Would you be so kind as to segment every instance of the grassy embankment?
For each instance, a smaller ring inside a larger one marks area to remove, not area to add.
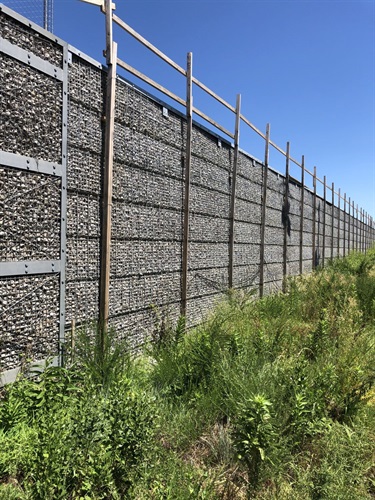
[[[364,256],[356,253],[308,276],[288,280],[288,292],[253,301],[251,294],[231,293],[204,324],[187,335],[183,335],[183,320],[173,329],[161,323],[154,331],[156,342],[146,354],[133,361],[126,355],[123,344],[115,344],[111,333],[106,340],[104,354],[82,334],[69,369],[48,368],[36,382],[23,378],[3,391],[0,407],[0,499],[103,499],[107,498],[164,499],[369,499],[375,497],[375,399],[373,390],[375,377],[375,250]]]

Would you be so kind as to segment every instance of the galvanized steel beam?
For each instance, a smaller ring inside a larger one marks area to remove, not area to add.
[[[5,54],[49,76],[54,78],[59,81],[63,81],[64,76],[62,69],[55,66],[41,58],[37,56],[31,52],[21,48],[11,43],[7,40],[1,37],[0,38],[0,52]]]
[[[45,261],[14,261],[0,262],[0,277],[25,276],[29,275],[42,274],[58,274],[61,270],[61,264],[60,260],[47,260]]]
[[[0,165],[3,166],[12,168],[22,170],[59,177],[62,177],[63,167],[62,165],[57,163],[45,161],[30,157],[16,154],[4,151],[0,151]]]

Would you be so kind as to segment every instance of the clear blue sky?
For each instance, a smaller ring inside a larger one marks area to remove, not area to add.
[[[326,175],[328,184],[333,183],[375,218],[375,0],[369,0],[274,0],[116,0],[116,14],[180,65],[185,67],[187,51],[193,52],[193,75],[235,106],[236,93],[242,94],[242,113],[263,132],[268,121],[271,125],[271,139],[284,149],[287,141],[291,142],[291,155],[299,160],[304,154],[307,168],[312,171],[315,164],[320,178]],[[104,45],[104,17],[97,7],[74,0],[54,0],[54,33],[101,62]],[[185,80],[122,31],[116,28],[114,37],[119,45],[119,57],[182,97],[185,93]],[[234,116],[196,89],[194,93],[194,104],[228,129],[234,130]],[[264,142],[243,123],[241,129],[240,147],[259,158],[264,157]],[[283,173],[286,160],[271,148],[270,165]],[[299,179],[301,170],[292,167],[292,174]],[[10,7],[15,0],[4,0]]]

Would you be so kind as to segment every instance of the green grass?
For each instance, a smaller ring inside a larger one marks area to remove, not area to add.
[[[375,496],[375,278],[374,274],[375,254],[373,249],[365,255],[353,253],[308,276],[288,280],[286,292],[255,301],[252,294],[231,291],[202,326],[184,335],[185,324],[181,319],[175,327],[157,324],[153,343],[141,357],[133,360],[126,354],[126,346],[116,343],[114,331],[102,338],[92,326],[80,333],[70,369],[48,367],[36,381],[23,378],[3,390],[0,406],[0,499],[106,499],[115,498],[156,499],[369,499]]]

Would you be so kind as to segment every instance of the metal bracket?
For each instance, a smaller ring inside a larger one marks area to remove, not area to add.
[[[0,277],[23,276],[27,275],[44,274],[55,274],[59,273],[61,269],[60,260],[52,260],[50,261],[16,261],[0,262]]]
[[[24,170],[32,172],[60,177],[62,176],[62,165],[60,164],[37,159],[8,152],[0,151],[0,166],[10,167],[15,169]]]
[[[31,67],[60,81],[64,80],[63,79],[63,70],[57,67],[35,55],[31,52],[25,50],[11,43],[7,40],[1,37],[0,38],[0,52],[1,52]]]

